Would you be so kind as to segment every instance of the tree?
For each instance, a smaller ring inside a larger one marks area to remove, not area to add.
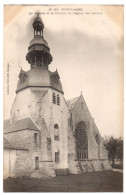
[[[122,162],[123,156],[123,140],[120,138],[114,138],[112,135],[111,137],[107,137],[103,138],[104,142],[104,145],[106,149],[108,152],[108,157],[111,161],[112,159],[112,166],[113,168],[115,161],[114,163],[115,159],[115,158],[120,159]]]
[[[122,164],[123,162],[123,139],[119,138],[118,141],[118,149],[117,154],[118,160],[119,158]]]

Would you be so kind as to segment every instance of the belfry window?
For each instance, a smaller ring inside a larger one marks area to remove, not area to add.
[[[77,159],[88,159],[88,144],[87,129],[85,123],[82,121],[80,121],[77,125],[75,131],[75,135],[76,149]]]
[[[60,105],[60,98],[58,94],[57,97],[57,105]]]
[[[53,94],[53,98],[52,96],[53,100],[53,103],[56,104],[56,96],[54,92]]]
[[[54,127],[54,139],[55,141],[59,141],[59,128],[57,124],[55,124]]]

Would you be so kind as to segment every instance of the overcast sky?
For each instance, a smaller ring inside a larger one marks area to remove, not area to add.
[[[53,57],[53,61],[48,68],[52,71],[58,70],[64,91],[65,100],[79,96],[82,91],[85,100],[91,114],[102,136],[105,135],[113,135],[116,137],[123,136],[123,6],[81,6],[81,5],[73,7],[67,5],[67,7],[62,6],[62,8],[83,8],[83,14],[73,14],[73,10],[69,16],[66,10],[66,14],[56,14],[53,9],[54,14],[48,13],[49,9],[60,8],[59,12],[61,12],[61,6],[49,6],[17,6],[5,7],[4,47],[4,66],[5,72],[4,79],[4,101],[5,99],[4,108],[4,117],[9,119],[9,113],[15,97],[15,92],[17,84],[20,67],[24,70],[29,70],[30,66],[25,59],[28,50],[28,46],[33,36],[33,32],[32,23],[35,16],[34,12],[38,11],[42,13],[41,16],[44,23],[44,37],[48,44]],[[7,62],[10,66],[9,77],[9,95],[7,95],[7,80],[6,76]],[[34,13],[30,16],[29,12]]]

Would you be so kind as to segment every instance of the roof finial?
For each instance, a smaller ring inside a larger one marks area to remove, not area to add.
[[[82,96],[82,92],[81,90],[81,94]]]

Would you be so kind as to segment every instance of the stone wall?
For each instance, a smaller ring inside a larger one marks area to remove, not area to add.
[[[42,125],[39,123],[38,122],[38,117],[39,119],[39,120],[44,119],[46,128],[46,135],[51,138],[52,149],[51,154],[52,152],[52,159],[47,158],[47,159],[44,158],[43,160],[51,160],[55,162],[55,152],[59,151],[60,153],[60,162],[54,165],[56,169],[59,168],[68,168],[68,156],[67,158],[68,152],[68,109],[65,101],[63,95],[55,90],[51,89],[48,89],[44,88],[45,93],[42,97],[38,95],[36,95],[36,89],[38,92],[38,89],[34,88],[32,88],[31,97],[32,103],[32,107],[30,111],[30,113],[32,117],[41,129],[42,129]],[[57,124],[58,124],[59,130],[59,140],[57,141],[54,140],[54,125]],[[52,101],[52,94],[55,92],[56,95],[59,95],[60,99],[60,105],[54,104]],[[46,149],[46,147],[44,152],[47,156]],[[44,144],[43,147],[45,147]]]
[[[36,130],[24,129],[26,130],[22,130],[9,133],[5,133],[4,135],[7,140],[14,146],[16,147],[17,146],[19,148],[25,148],[23,147],[27,148],[32,151],[37,150],[40,148],[40,144],[39,139],[40,132]],[[34,143],[34,133],[37,133],[38,135],[37,140],[37,144]]]
[[[30,152],[32,157],[31,162],[34,158],[33,156],[34,151],[37,151],[37,155],[39,156],[40,161],[48,161],[46,162],[53,161],[53,165],[55,169],[67,169],[68,167],[68,109],[62,93],[58,92],[57,91],[50,88],[31,87],[31,88],[24,89],[18,92],[17,94],[11,110],[11,121],[13,122],[20,119],[30,116],[33,120],[38,125],[40,130],[39,135],[39,147],[36,149],[34,146],[34,132],[32,131],[27,130],[13,133],[13,135],[11,134],[6,135],[8,140],[11,143],[15,144],[14,142],[16,141],[24,146],[28,146]],[[59,131],[59,138],[61,138],[57,141],[54,140],[54,125],[58,123]],[[59,105],[52,103],[52,96],[53,92],[60,97],[60,105]],[[55,152],[56,152],[59,151],[60,155],[60,159],[59,163],[55,163]],[[48,138],[51,138],[51,151],[48,151],[48,144],[47,142]],[[21,161],[23,165],[23,158]],[[49,170],[48,173],[49,175]]]
[[[69,134],[68,138],[69,145],[68,143],[69,149],[68,147],[69,165],[69,172],[72,174],[78,174],[82,172],[87,172],[96,171],[107,170],[111,169],[111,166],[109,166],[108,154],[103,145],[103,141],[101,136],[90,114],[82,95],[80,97],[73,108],[69,113]],[[80,121],[83,121],[86,125],[87,129],[88,143],[88,159],[86,160],[78,161],[76,155],[76,146],[74,133],[77,125]],[[99,143],[97,142],[95,138],[97,135],[99,139]],[[72,120],[71,117],[71,112],[72,114]],[[70,122],[71,119],[71,124]],[[83,101],[83,105],[82,103]]]

